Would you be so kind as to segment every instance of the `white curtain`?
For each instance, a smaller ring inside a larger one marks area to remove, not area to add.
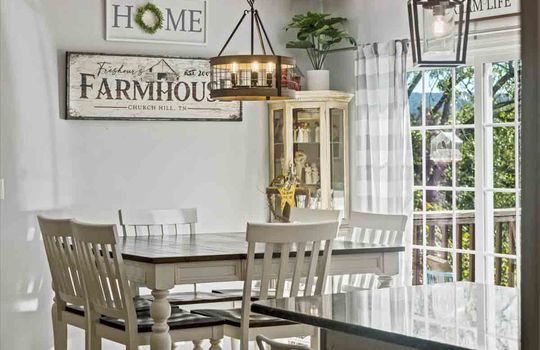
[[[351,136],[352,155],[351,160],[351,210],[373,212],[387,214],[404,214],[409,216],[409,227],[404,237],[406,250],[401,259],[401,271],[399,284],[409,285],[411,280],[412,251],[411,246],[412,236],[411,232],[413,207],[413,162],[406,79],[407,39],[382,43],[378,43],[360,46],[355,63],[356,87],[356,112],[352,121]]]

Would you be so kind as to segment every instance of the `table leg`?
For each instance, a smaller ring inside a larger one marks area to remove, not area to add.
[[[393,278],[392,276],[384,275],[379,275],[378,278],[378,288],[380,289],[385,288],[389,288],[392,286]]]
[[[169,290],[163,290],[153,289],[151,294],[155,298],[151,305],[150,313],[154,323],[150,340],[150,348],[153,350],[170,350],[172,341],[169,332],[169,327],[167,322],[171,314],[171,307],[167,298],[169,294]]]

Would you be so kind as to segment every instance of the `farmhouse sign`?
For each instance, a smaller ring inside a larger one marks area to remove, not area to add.
[[[118,41],[136,41],[179,44],[206,44],[207,0],[149,0],[106,0],[106,39]],[[151,31],[144,30],[149,27],[153,27]],[[140,18],[136,17],[140,11]],[[160,21],[160,25],[153,26]]]
[[[201,120],[224,121],[241,121],[241,102],[218,102],[210,99],[209,87],[210,69],[209,61],[204,59],[191,59],[166,57],[97,54],[67,52],[66,119],[103,119],[126,120]]]
[[[520,5],[519,0],[471,0],[471,20],[481,20],[502,17],[519,14],[520,10]]]

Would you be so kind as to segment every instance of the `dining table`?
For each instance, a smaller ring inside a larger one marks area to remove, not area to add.
[[[252,311],[258,313],[308,325],[319,327],[321,336],[320,350],[338,349],[343,350],[369,349],[374,350],[463,350],[467,349],[486,350],[518,350],[520,346],[520,320],[519,289],[507,287],[468,282],[457,282],[428,285],[352,291],[345,293],[257,301],[252,304]]]
[[[150,339],[151,350],[171,350],[171,339],[167,322],[171,312],[171,307],[167,299],[171,289],[177,286],[186,284],[243,281],[245,272],[248,246],[245,232],[230,232],[226,233],[205,233],[156,236],[125,236],[119,241],[128,279],[136,284],[149,288],[154,299],[151,306],[151,315],[154,322]],[[333,247],[329,275],[344,275],[370,273],[382,276],[383,283],[390,283],[391,277],[400,273],[399,254],[405,250],[404,246],[361,243],[338,239],[333,242]],[[261,273],[264,247],[257,247],[255,259],[256,263],[254,270],[255,277]],[[279,251],[273,255],[276,277],[279,264]],[[290,251],[290,259],[294,261],[296,252],[294,246]]]

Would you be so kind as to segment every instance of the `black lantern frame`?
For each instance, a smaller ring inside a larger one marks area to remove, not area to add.
[[[416,67],[457,67],[466,64],[466,60],[470,20],[471,4],[471,0],[408,0],[408,11],[413,61]],[[457,15],[457,19],[454,23],[457,27],[455,55],[455,59],[451,60],[426,60],[423,56],[423,46],[424,42],[427,38],[422,38],[420,31],[420,24],[421,19],[419,15],[419,10],[430,9],[443,5],[449,10],[454,11]]]
[[[238,101],[253,101],[283,99],[290,99],[293,95],[294,89],[290,88],[289,84],[292,80],[291,75],[295,65],[294,58],[276,55],[258,12],[254,7],[255,0],[246,0],[251,8],[245,11],[217,56],[210,59],[211,70],[210,97],[215,100],[228,101],[234,100]],[[251,18],[251,50],[249,55],[222,55],[243,21],[249,14]],[[263,55],[256,55],[254,49],[255,33],[257,33]],[[272,54],[267,54],[265,42]]]

